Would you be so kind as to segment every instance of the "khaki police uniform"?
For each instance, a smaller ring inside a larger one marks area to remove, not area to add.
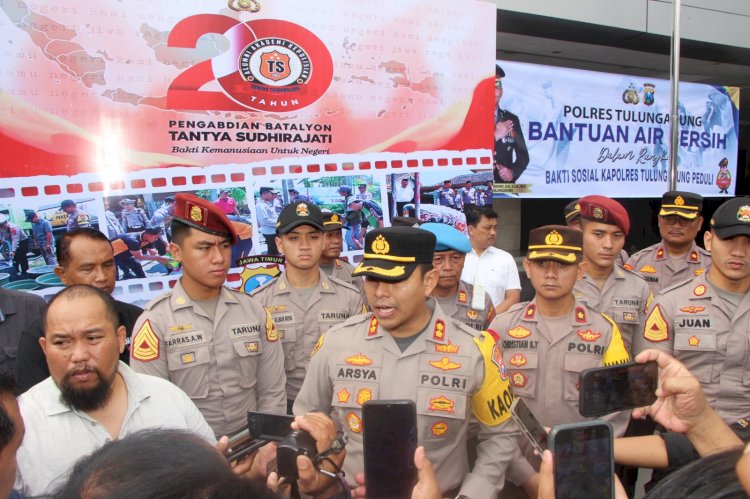
[[[169,380],[181,388],[195,403],[217,436],[229,434],[246,427],[248,410],[282,414],[286,412],[285,377],[283,367],[283,354],[277,331],[270,316],[257,301],[242,293],[223,288],[219,295],[214,318],[210,317],[191,299],[178,281],[174,289],[148,303],[136,324],[131,350],[131,367],[137,372],[158,376]]]
[[[308,302],[304,303],[288,282],[285,272],[264,286],[253,291],[250,295],[271,314],[276,325],[284,351],[284,368],[286,372],[286,392],[289,400],[294,400],[302,385],[311,354],[321,334],[327,332],[331,327],[344,321],[351,316],[364,313],[362,297],[355,287],[334,277],[328,277],[320,270],[320,279]]]
[[[294,405],[294,413],[298,415],[312,411],[333,412],[349,439],[344,469],[348,478],[363,470],[362,404],[369,399],[409,399],[416,402],[419,441],[434,467],[442,493],[461,486],[460,493],[473,499],[494,498],[502,483],[513,452],[517,450],[516,433],[518,429],[510,417],[509,407],[513,399],[500,353],[494,338],[487,331],[481,335],[461,322],[448,317],[433,300],[428,299],[433,314],[426,326],[403,353],[391,334],[380,326],[372,314],[353,317],[321,337],[308,369],[308,374]],[[480,441],[476,463],[470,473],[467,455],[467,433],[471,422],[478,422]]]
[[[576,283],[573,293],[578,300],[586,304],[591,308],[605,313],[617,323],[627,350],[631,352],[633,337],[639,335],[642,331],[646,313],[653,297],[647,283],[639,276],[631,271],[615,266],[600,289],[592,278],[587,274]]]
[[[693,243],[689,251],[680,260],[674,261],[669,257],[666,247],[660,242],[636,253],[630,257],[624,267],[629,270],[636,272],[646,280],[653,294],[682,281],[692,279],[701,274],[711,265],[710,253]]]
[[[633,345],[635,354],[647,348],[655,348],[668,353],[682,362],[699,381],[709,403],[728,425],[750,413],[750,310],[750,293],[745,294],[735,313],[731,315],[726,303],[704,274],[690,281],[686,281],[666,289],[657,296],[647,318],[643,333],[637,336]]]
[[[336,258],[334,261],[329,275],[352,285],[363,295],[364,289],[364,283],[362,278],[358,277],[352,277],[351,273],[355,269],[349,262]]]
[[[577,422],[587,420],[579,414],[578,402],[579,398],[578,379],[580,372],[585,369],[628,362],[629,357],[616,322],[576,300],[569,319],[569,329],[562,331],[546,331],[538,313],[536,300],[530,302],[514,305],[506,313],[498,315],[492,322],[490,329],[500,336],[499,341],[514,393],[525,400],[534,414],[544,426],[552,427],[558,424]],[[623,435],[629,420],[629,411],[623,411],[603,418],[611,421],[616,436]]]
[[[495,311],[490,297],[488,293],[484,293],[484,310],[476,310],[471,307],[474,290],[472,285],[459,280],[457,293],[453,296],[447,298],[435,297],[441,308],[448,316],[465,324],[478,331],[483,331],[487,329],[495,315]]]

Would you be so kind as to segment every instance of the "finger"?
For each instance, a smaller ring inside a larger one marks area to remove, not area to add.
[[[624,488],[617,475],[614,475],[615,481],[615,499],[628,499],[628,496]]]
[[[317,483],[319,475],[312,462],[307,456],[299,455],[296,460],[299,477],[298,482],[301,490],[315,490],[317,487]]]
[[[542,456],[542,461],[540,470],[538,499],[555,499],[553,468],[553,461],[552,454],[549,450],[545,450]]]
[[[229,446],[229,437],[227,436],[223,436],[216,442],[215,447],[221,454],[225,454]]]

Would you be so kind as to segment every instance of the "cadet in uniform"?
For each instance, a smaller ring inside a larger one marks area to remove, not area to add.
[[[624,207],[616,201],[607,197],[592,195],[579,199],[583,240],[583,260],[586,264],[583,276],[575,285],[574,292],[576,299],[601,312],[605,313],[617,323],[629,353],[633,338],[642,331],[646,312],[653,297],[646,282],[638,274],[624,269],[615,264],[617,256],[624,245],[630,226],[628,214]]]
[[[610,318],[574,298],[573,291],[574,285],[583,272],[581,263],[582,231],[562,226],[551,225],[537,228],[530,231],[528,252],[523,265],[536,292],[535,300],[515,305],[492,321],[490,329],[498,334],[503,356],[515,395],[524,399],[541,423],[548,427],[585,420],[578,411],[578,375],[584,369],[628,362],[630,358],[624,344],[617,324]],[[605,417],[613,424],[616,436],[622,436],[628,423],[629,413],[625,411]]]
[[[148,219],[143,209],[135,207],[135,201],[128,198],[120,200],[120,204],[123,209],[121,215],[121,224],[125,232],[129,233],[136,232],[140,232],[144,230],[148,224]]]
[[[246,427],[248,409],[281,414],[285,412],[285,377],[283,367],[283,354],[276,329],[270,316],[257,301],[242,293],[223,287],[230,264],[231,247],[237,237],[234,226],[220,209],[208,201],[191,194],[179,193],[176,197],[176,206],[172,227],[173,240],[169,247],[173,258],[182,263],[183,274],[172,290],[150,302],[137,322],[131,348],[131,366],[135,371],[168,379],[182,389],[195,403],[217,436],[225,435]]]
[[[460,280],[463,269],[466,254],[471,252],[472,247],[466,235],[449,225],[440,223],[425,223],[420,227],[436,235],[436,246],[432,264],[434,269],[438,272],[438,281],[431,295],[438,303],[446,315],[467,325],[478,331],[486,330],[495,315],[494,307],[490,295],[485,291],[483,297],[478,297],[475,302],[473,286]]]
[[[510,418],[509,407],[513,399],[499,349],[493,337],[487,331],[480,334],[461,322],[449,318],[433,299],[427,299],[438,280],[438,272],[431,269],[435,239],[432,233],[412,227],[391,227],[371,231],[366,235],[364,258],[354,272],[355,276],[366,276],[365,289],[373,313],[354,317],[333,328],[320,339],[314,351],[303,386],[294,405],[294,414],[303,414],[316,410],[328,414],[333,410],[349,439],[344,469],[350,479],[363,469],[362,404],[369,399],[410,399],[416,402],[419,441],[433,464],[442,494],[461,488],[459,494],[475,499],[494,498],[501,487],[512,455],[517,449],[516,426]],[[470,472],[467,457],[467,434],[470,423],[478,424],[478,459]]]
[[[363,292],[363,279],[351,276],[354,267],[346,261],[338,259],[343,249],[343,238],[342,231],[344,227],[341,216],[329,210],[322,210],[323,218],[323,233],[324,245],[320,260],[319,266],[325,274],[347,282],[355,286],[362,296]]]
[[[284,351],[284,368],[286,372],[286,389],[289,410],[302,385],[311,354],[320,336],[333,326],[353,316],[364,312],[363,300],[357,288],[347,282],[326,275],[319,267],[324,242],[322,213],[317,206],[303,202],[289,204],[284,207],[278,218],[276,244],[285,259],[285,270],[277,278],[252,292],[251,296],[269,311],[276,325]]]
[[[655,293],[681,281],[700,275],[711,263],[710,254],[695,243],[695,238],[703,223],[702,211],[702,196],[690,192],[670,191],[663,195],[658,220],[659,230],[663,241],[635,253],[626,263],[625,268],[638,272],[648,283],[651,289]]]
[[[657,296],[647,318],[643,334],[636,337],[633,347],[636,354],[647,348],[655,348],[673,355],[682,362],[699,381],[709,403],[728,425],[750,413],[750,362],[750,344],[748,337],[750,316],[750,197],[741,197],[725,202],[715,212],[711,221],[711,230],[704,234],[705,247],[711,252],[712,264],[706,272],[694,278],[665,289]]]
[[[567,226],[576,229],[581,230],[581,209],[579,200],[574,200],[567,204],[564,209],[564,214]],[[623,249],[621,249],[615,263],[619,266],[624,266],[629,257],[628,253]]]

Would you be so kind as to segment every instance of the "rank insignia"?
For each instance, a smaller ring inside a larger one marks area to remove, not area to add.
[[[696,336],[694,335],[689,338],[688,339],[688,345],[691,347],[699,347],[700,343],[700,339]]]
[[[516,372],[512,374],[511,379],[514,386],[521,388],[525,387],[525,386],[527,382],[527,378],[523,373],[519,372]]]
[[[460,368],[462,364],[451,361],[448,357],[443,357],[438,361],[430,361],[428,364],[436,368],[444,371],[453,370]]]
[[[668,326],[664,318],[659,305],[657,305],[652,311],[648,318],[647,318],[644,330],[644,338],[653,342],[659,342],[667,340],[669,337]]]
[[[525,356],[519,353],[517,353],[510,358],[509,363],[514,366],[519,367],[524,365],[527,364],[527,360]]]
[[[378,328],[378,323],[376,317],[373,316],[370,321],[369,327],[368,330],[368,336],[374,336],[377,334]]]
[[[346,415],[346,419],[347,425],[352,432],[357,433],[362,433],[362,423],[361,419],[356,413],[351,412]]]
[[[633,312],[623,312],[623,318],[624,320],[629,322],[633,322],[637,320],[636,314]]]
[[[694,275],[696,276],[700,276],[700,275],[704,274],[705,270],[706,269],[701,268],[694,271]]]
[[[376,239],[373,242],[371,246],[373,253],[378,254],[384,255],[389,253],[390,248],[389,244],[383,235],[378,235]]]
[[[659,248],[656,253],[656,258],[660,258],[659,259],[663,258],[665,253],[663,248]]]
[[[149,320],[146,320],[133,338],[131,352],[133,358],[140,361],[146,362],[158,359],[160,355],[159,350],[159,339],[154,332]]]
[[[441,353],[448,353],[455,354],[459,352],[459,346],[452,344],[449,340],[448,344],[435,344],[435,351]]]
[[[602,332],[594,332],[589,329],[584,331],[582,330],[577,331],[577,335],[584,341],[589,342],[594,342],[602,336]]]
[[[255,341],[251,342],[246,342],[244,343],[247,351],[251,353],[258,352],[259,350],[259,342]]]
[[[268,311],[273,314],[286,311],[287,307],[284,305],[274,305],[270,306],[264,308]]]
[[[476,320],[478,317],[478,313],[477,311],[473,309],[469,309],[466,314],[468,318],[472,320]]]
[[[701,284],[701,285],[696,286],[693,291],[694,295],[697,296],[702,296],[706,293],[707,289],[705,285]]]
[[[443,341],[445,336],[445,324],[443,320],[437,319],[435,323],[433,334],[433,339],[439,341]]]
[[[341,263],[339,259],[335,259],[334,261],[336,268],[340,268],[342,267]]]
[[[452,414],[454,413],[455,402],[447,397],[441,395],[441,396],[429,399],[429,410],[439,412],[444,412]]]
[[[195,356],[194,352],[188,352],[180,355],[181,362],[183,365],[186,364],[194,363],[196,359],[195,360]]]
[[[341,403],[347,403],[349,400],[351,394],[350,393],[346,388],[342,388],[337,394],[338,402]]]
[[[323,281],[321,284],[321,285],[324,290],[328,290],[330,287],[327,281]]]
[[[319,338],[314,347],[311,354],[311,357],[315,355],[322,346],[324,341],[325,335],[326,334],[322,334]]]
[[[514,338],[519,339],[525,338],[531,335],[531,332],[527,329],[521,326],[517,326],[507,331],[508,335]]]
[[[186,298],[183,296],[178,296],[177,298],[176,296],[175,303],[178,305],[184,305],[186,302]]]
[[[580,307],[576,307],[575,314],[575,319],[577,323],[586,323],[587,319],[586,318],[586,313],[584,308],[579,306]]]
[[[356,355],[346,358],[345,361],[347,364],[359,366],[366,366],[372,364],[372,360],[366,356],[360,353],[356,354]]]
[[[459,291],[458,293],[458,297],[457,299],[459,303],[466,303],[467,301],[467,296],[465,291]]]
[[[372,390],[369,388],[362,388],[358,391],[357,396],[357,403],[361,406],[367,401],[368,401],[372,399]]]
[[[184,324],[172,325],[168,327],[169,332],[184,332],[189,330],[193,328],[192,324],[188,323]]]
[[[279,339],[279,335],[272,317],[270,313],[266,309],[266,335],[267,341],[271,342],[275,342]]]
[[[536,312],[536,308],[535,304],[529,304],[526,308],[524,315],[527,319],[534,318]]]
[[[690,253],[689,260],[690,262],[694,263],[699,261],[699,256],[697,251],[693,251]]]
[[[446,434],[448,430],[448,426],[447,423],[441,421],[436,423],[432,425],[431,430],[432,434],[435,436],[442,436]]]
[[[490,306],[488,308],[487,319],[487,323],[491,323],[493,319],[495,316],[495,309],[490,302]]]
[[[705,307],[699,306],[692,305],[685,307],[681,307],[679,310],[682,312],[693,314],[701,312],[705,310]]]
[[[628,264],[624,264],[623,267],[624,268],[627,270],[632,271],[633,269],[633,267],[632,266]]]
[[[653,266],[649,265],[645,265],[638,271],[642,273],[647,273],[654,274],[656,273],[656,269]]]

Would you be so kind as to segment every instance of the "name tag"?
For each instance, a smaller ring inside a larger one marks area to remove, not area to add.
[[[177,348],[185,346],[197,345],[207,342],[207,339],[203,331],[192,331],[168,336],[165,340],[166,348]]]
[[[260,323],[253,323],[251,324],[243,324],[235,325],[230,327],[230,337],[235,338],[245,336],[261,334],[261,327]]]
[[[350,314],[346,311],[338,310],[323,310],[319,312],[319,321],[324,322],[339,322],[348,319]]]
[[[286,313],[272,314],[273,322],[278,326],[282,326],[286,324],[290,324],[295,322],[295,318],[294,313]]]

